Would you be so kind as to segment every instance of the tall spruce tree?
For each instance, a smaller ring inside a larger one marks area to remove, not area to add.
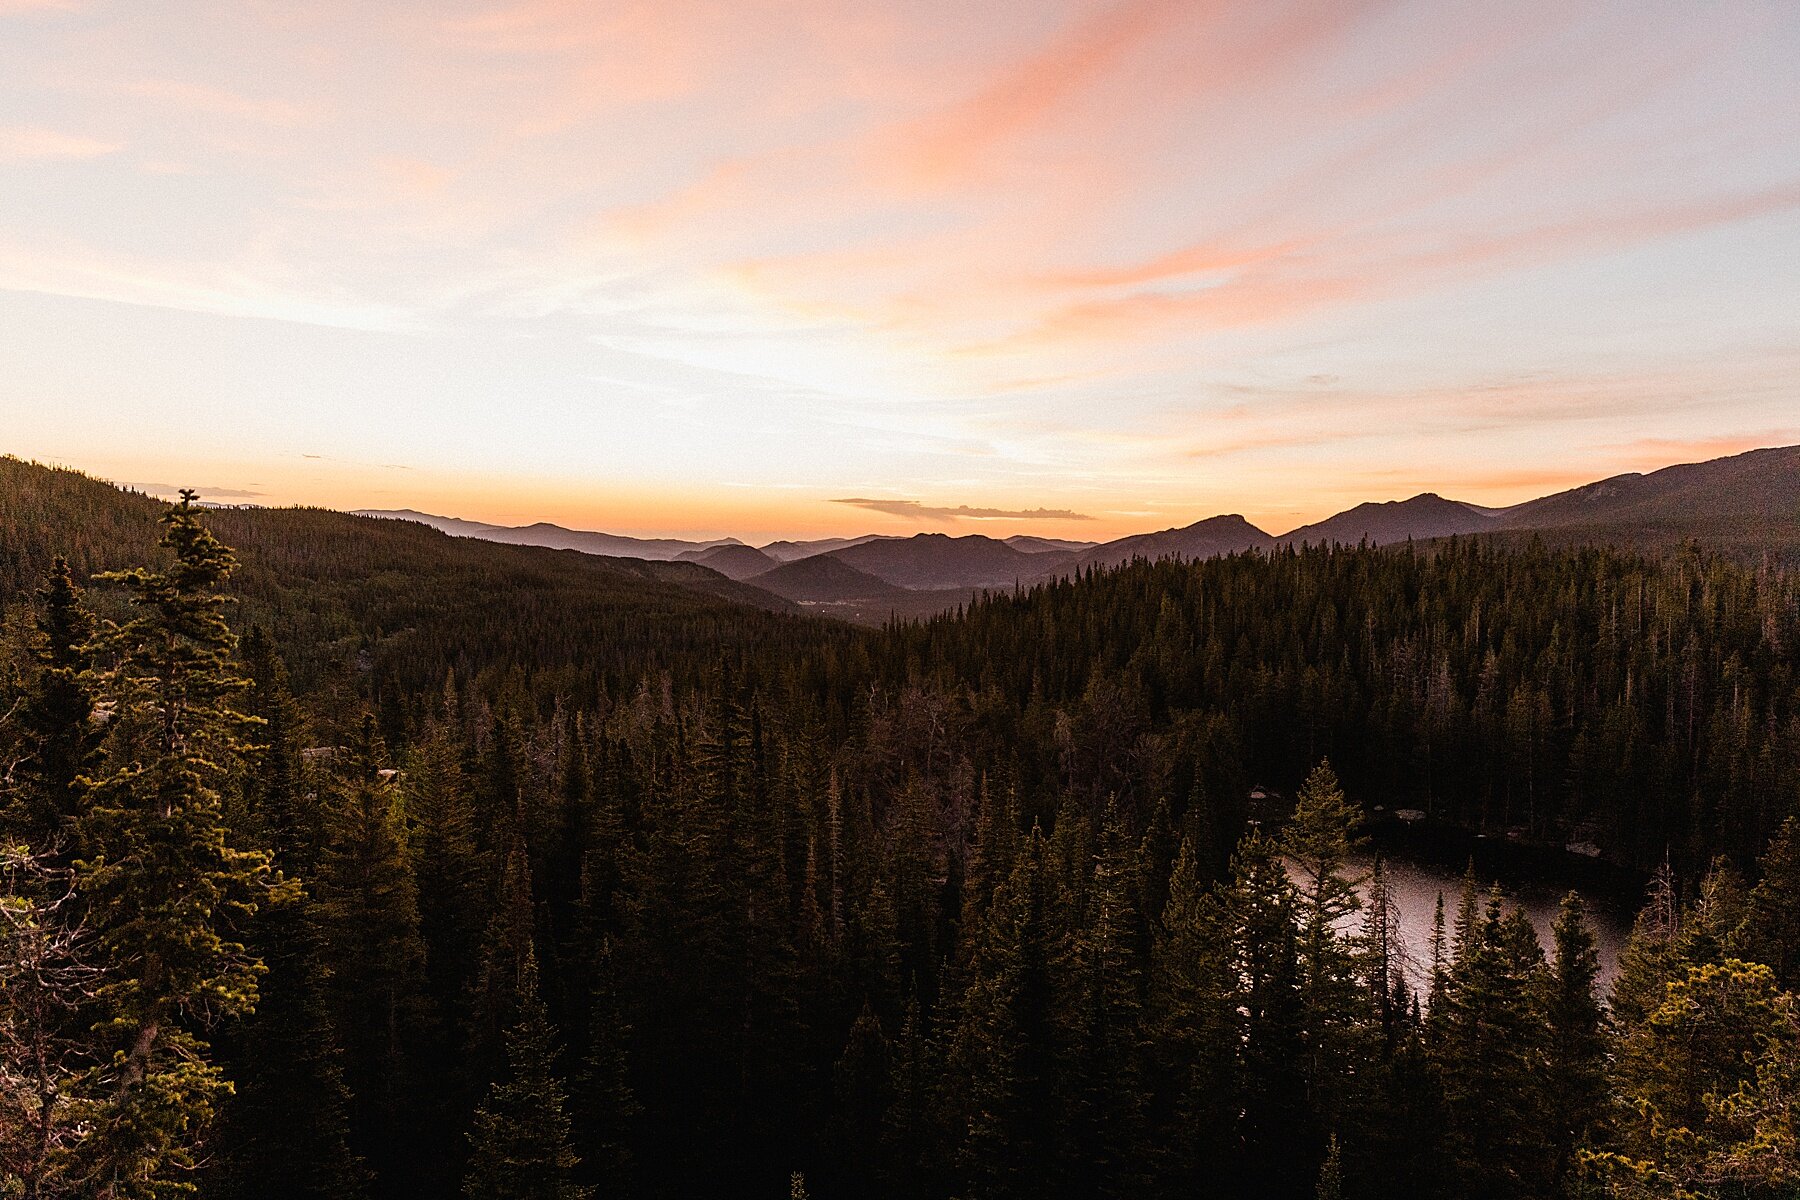
[[[1784,990],[1800,989],[1800,816],[1789,816],[1782,824],[1759,862],[1761,876],[1751,894],[1746,933],[1750,955],[1771,967]]]
[[[1604,1115],[1607,1097],[1605,1075],[1607,1053],[1606,1016],[1598,998],[1599,959],[1595,938],[1585,919],[1584,904],[1576,893],[1564,897],[1553,930],[1554,947],[1550,970],[1543,977],[1543,1008],[1547,1025],[1546,1066],[1549,1133],[1554,1156],[1553,1177],[1559,1190],[1567,1187],[1572,1177],[1577,1149],[1590,1139]]]
[[[1062,1046],[1061,1080],[1063,1187],[1093,1197],[1136,1195],[1142,1189],[1147,1155],[1143,1126],[1146,1108],[1144,1004],[1147,985],[1146,926],[1141,909],[1143,871],[1136,840],[1127,838],[1115,806],[1108,805],[1086,889],[1086,912],[1061,957],[1058,1033]]]
[[[1523,912],[1506,913],[1497,890],[1469,932],[1467,947],[1452,974],[1441,1037],[1435,1052],[1447,1110],[1454,1185],[1459,1195],[1486,1200],[1514,1200],[1543,1194],[1550,1171],[1551,1153],[1545,1119],[1545,1027],[1537,1002],[1543,958],[1533,930]]]
[[[1332,1126],[1351,1108],[1363,1065],[1370,1061],[1369,1024],[1362,1004],[1365,973],[1352,922],[1363,906],[1358,888],[1366,882],[1366,875],[1352,866],[1352,856],[1361,843],[1356,830],[1362,818],[1361,809],[1346,796],[1328,762],[1323,762],[1310,773],[1297,798],[1294,815],[1280,833],[1279,850],[1296,871],[1295,903],[1298,928],[1298,959],[1305,1051],[1303,1063],[1310,1106]]]
[[[1308,1100],[1308,1044],[1298,949],[1295,890],[1276,844],[1255,830],[1240,842],[1222,904],[1229,941],[1226,964],[1232,991],[1229,1003],[1238,1023],[1231,1040],[1239,1052],[1236,1109],[1241,1154],[1234,1194],[1302,1197],[1312,1182],[1322,1140],[1315,1111]]]
[[[14,785],[10,793],[6,825],[12,835],[23,839],[36,854],[55,853],[64,864],[71,854],[84,775],[90,770],[104,729],[96,720],[91,678],[93,622],[72,579],[66,560],[57,556],[46,584],[39,592],[30,648],[35,670],[17,710],[26,753],[12,771]]]
[[[969,1081],[961,1102],[959,1165],[974,1200],[1013,1200],[1040,1194],[1052,1178],[1056,1155],[1054,961],[1060,937],[1060,912],[1045,839],[1035,828],[993,903],[971,972],[948,1062],[951,1077]]]
[[[633,1193],[635,1160],[632,1150],[634,1128],[642,1110],[632,1086],[629,1055],[629,1033],[618,983],[619,967],[609,938],[596,949],[589,973],[592,984],[592,999],[588,1022],[587,1047],[573,1081],[571,1104],[577,1149],[582,1160],[580,1178],[615,1198]]]
[[[442,1170],[441,1156],[428,1153],[423,1126],[443,1098],[422,1091],[423,1059],[431,1044],[431,1015],[424,991],[425,958],[400,793],[382,763],[383,751],[371,717],[365,717],[359,742],[334,774],[328,842],[321,860],[317,891],[325,953],[333,968],[329,982],[331,1018],[343,1048],[345,1074],[353,1099],[351,1110],[352,1147],[373,1169],[378,1193],[397,1187],[417,1171]]]
[[[202,524],[193,491],[163,513],[161,544],[172,556],[163,569],[138,568],[101,577],[127,590],[135,615],[102,631],[99,700],[112,714],[104,761],[87,792],[78,830],[78,880],[106,978],[97,992],[94,1016],[108,1049],[95,1069],[103,1090],[89,1117],[94,1133],[82,1144],[83,1170],[91,1194],[104,1200],[144,1200],[183,1193],[199,1160],[201,1141],[230,1085],[212,1060],[205,1031],[219,1020],[252,1012],[262,966],[239,939],[259,903],[290,898],[291,890],[279,885],[266,852],[238,847],[222,819],[223,792],[234,784],[252,720],[239,706],[248,683],[233,664],[237,641],[222,613],[227,600],[219,591],[234,567],[233,554]]]
[[[1200,837],[1184,837],[1168,886],[1168,896],[1155,939],[1151,1019],[1155,1032],[1149,1051],[1157,1100],[1151,1119],[1155,1123],[1160,1175],[1174,1185],[1196,1190],[1222,1175],[1235,1150],[1238,1027],[1237,988],[1227,969],[1233,931],[1208,883],[1213,871],[1213,848]]]
[[[229,1028],[220,1048],[236,1090],[224,1108],[219,1150],[202,1179],[202,1191],[209,1200],[355,1200],[366,1193],[367,1171],[350,1149],[350,1099],[329,1001],[333,967],[326,952],[318,904],[313,895],[303,895],[260,916],[248,941],[267,967],[256,1012]],[[252,638],[245,649],[253,683],[249,707],[265,720],[256,735],[257,769],[247,782],[250,806],[246,814],[273,846],[275,866],[296,881],[313,873],[323,835],[319,807],[300,794],[295,707],[279,659],[266,638]]]
[[[528,953],[521,971],[517,1020],[506,1033],[507,1067],[503,1077],[496,1080],[476,1115],[470,1137],[471,1151],[462,1193],[470,1200],[583,1200],[594,1192],[575,1180],[579,1160],[573,1148],[564,1088],[555,1071],[556,1035],[541,999],[535,955]]]

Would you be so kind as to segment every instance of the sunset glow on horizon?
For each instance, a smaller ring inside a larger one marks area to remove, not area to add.
[[[934,530],[1102,539],[1235,511],[1278,533],[1356,503],[1430,492],[1504,505],[1608,475],[1800,440],[1800,8],[1785,0],[1613,3],[1149,0],[952,3],[444,0],[376,5],[0,0],[0,452],[65,464],[147,490],[192,485],[216,501],[413,509],[509,525],[544,520],[627,535],[773,538]]]

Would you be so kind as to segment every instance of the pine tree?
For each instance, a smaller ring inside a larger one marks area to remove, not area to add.
[[[1651,877],[1646,898],[1620,956],[1610,1000],[1613,1019],[1622,1031],[1636,1027],[1661,1005],[1667,983],[1685,971],[1680,942],[1680,914],[1673,873],[1666,861]]]
[[[496,1081],[476,1116],[470,1136],[471,1153],[462,1193],[471,1200],[582,1200],[594,1192],[575,1181],[579,1161],[570,1142],[571,1131],[563,1085],[555,1074],[556,1036],[539,993],[535,955],[528,953],[521,972],[518,1018],[506,1035],[507,1070],[504,1077]]]
[[[401,782],[408,824],[408,845],[416,888],[420,935],[426,948],[426,978],[433,1005],[450,1028],[465,1028],[472,1019],[468,1008],[476,992],[483,935],[491,902],[484,885],[485,868],[478,850],[477,819],[451,729],[435,721],[414,741],[406,758]]]
[[[393,1186],[419,1163],[442,1167],[423,1147],[421,1126],[441,1097],[423,1090],[423,1059],[430,1044],[430,1012],[424,993],[425,956],[399,790],[381,766],[382,749],[371,718],[365,717],[359,744],[335,780],[328,843],[322,857],[317,890],[325,954],[332,967],[329,992],[332,1023],[341,1042],[346,1079],[352,1095],[351,1126],[354,1148],[374,1172],[378,1193]]]
[[[1542,1194],[1551,1159],[1544,1119],[1544,1023],[1536,1003],[1543,953],[1523,912],[1505,913],[1497,890],[1469,932],[1466,949],[1453,972],[1440,1041],[1434,1052],[1443,1082],[1457,1194],[1485,1200],[1509,1200]]]
[[[1230,944],[1225,963],[1234,990],[1229,1002],[1238,1022],[1232,1042],[1239,1047],[1238,1134],[1242,1144],[1241,1185],[1247,1195],[1259,1187],[1272,1196],[1301,1196],[1309,1184],[1320,1140],[1315,1115],[1307,1096],[1308,1045],[1297,942],[1294,888],[1275,844],[1254,831],[1242,841],[1234,858],[1231,882],[1222,899]]]
[[[1800,987],[1800,817],[1790,816],[1783,822],[1760,861],[1761,877],[1751,894],[1747,934],[1748,948],[1754,958],[1771,966],[1782,988],[1792,991]]]
[[[1554,949],[1551,968],[1544,980],[1543,1006],[1548,1028],[1546,1068],[1549,1130],[1554,1156],[1553,1177],[1561,1189],[1571,1176],[1576,1149],[1589,1139],[1603,1115],[1606,1102],[1606,1018],[1598,997],[1599,959],[1595,939],[1586,922],[1583,903],[1577,893],[1564,897],[1553,929]]]
[[[96,722],[90,675],[92,620],[71,577],[66,560],[58,556],[45,586],[39,593],[31,649],[36,671],[18,708],[18,719],[27,753],[11,772],[16,784],[5,823],[13,835],[28,843],[35,853],[57,852],[65,862],[69,856],[85,774],[91,767],[103,728]]]
[[[1429,946],[1430,959],[1428,1000],[1431,1018],[1435,1021],[1444,1007],[1442,1002],[1447,991],[1451,961],[1450,944],[1446,932],[1444,896],[1440,891],[1437,895]]]
[[[231,1033],[228,1066],[236,1086],[223,1114],[220,1158],[210,1167],[204,1190],[209,1200],[349,1200],[366,1195],[367,1172],[350,1148],[350,1099],[326,991],[332,972],[322,953],[322,942],[311,900],[277,908],[260,921],[254,942],[267,966],[257,1012]]]
[[[573,1082],[571,1103],[583,1181],[597,1185],[612,1197],[630,1193],[635,1160],[631,1148],[633,1128],[641,1112],[630,1078],[629,1035],[617,981],[618,969],[610,939],[599,946],[590,971],[593,991],[588,1023],[588,1044]]]
[[[475,990],[470,1006],[472,1021],[468,1034],[470,1067],[477,1077],[492,1078],[505,1060],[505,1032],[516,1022],[523,997],[523,979],[526,960],[535,956],[536,917],[528,853],[522,841],[516,841],[507,854],[492,903]]]
[[[366,1193],[367,1172],[349,1148],[350,1099],[330,1007],[331,964],[326,953],[316,897],[305,895],[260,916],[249,941],[266,966],[257,1011],[230,1029],[220,1048],[236,1090],[224,1109],[219,1153],[205,1174],[203,1189],[209,1200],[352,1200]],[[260,768],[248,783],[251,818],[273,848],[275,864],[292,879],[312,874],[324,838],[318,808],[298,795],[294,726],[298,718],[277,655],[264,637],[252,637],[245,648],[253,685],[249,707],[265,721],[256,740]]]
[[[1059,937],[1053,881],[1044,837],[1034,830],[1006,883],[996,895],[974,963],[948,1065],[949,1077],[968,1081],[962,1104],[960,1163],[971,1196],[979,1200],[1011,1200],[1039,1194],[1055,1157],[1054,1062],[1055,1052],[1053,962]]]
[[[1338,1137],[1334,1134],[1328,1138],[1326,1155],[1320,1169],[1317,1187],[1315,1193],[1316,1200],[1342,1200],[1343,1190],[1343,1177],[1340,1147]]]
[[[1610,1148],[1587,1156],[1589,1166],[1616,1196],[1741,1197],[1751,1200],[1787,1200],[1800,1185],[1800,1008],[1793,995],[1779,991],[1770,968],[1731,958],[1723,963],[1690,966],[1668,986],[1662,1004],[1627,1032],[1615,1058],[1612,1080],[1617,1101],[1617,1129]]]
[[[833,1068],[834,1119],[839,1133],[835,1140],[841,1151],[841,1177],[850,1183],[873,1190],[882,1167],[881,1141],[888,1110],[894,1097],[890,1048],[873,1007],[866,1002],[847,1035],[844,1047]]]
[[[1357,889],[1367,880],[1349,861],[1359,844],[1355,829],[1361,819],[1361,808],[1347,798],[1328,763],[1321,763],[1309,776],[1299,794],[1294,815],[1281,834],[1278,848],[1298,873],[1296,900],[1301,1001],[1306,1041],[1304,1065],[1309,1099],[1316,1113],[1332,1116],[1349,1111],[1358,1067],[1370,1057],[1364,1009],[1357,1002],[1363,986],[1359,949],[1347,926],[1363,906]],[[1384,969],[1381,990],[1386,991],[1387,973]]]
[[[1399,1025],[1404,1020],[1408,993],[1406,978],[1407,957],[1403,936],[1403,918],[1389,888],[1385,866],[1379,856],[1375,861],[1368,880],[1369,900],[1361,937],[1363,973],[1371,1008],[1380,1034],[1383,1057],[1391,1056],[1399,1035]]]
[[[1093,1197],[1133,1194],[1139,1190],[1146,1152],[1142,1139],[1145,1108],[1143,1005],[1147,983],[1145,923],[1140,909],[1142,865],[1135,844],[1127,838],[1115,807],[1108,805],[1086,894],[1086,916],[1070,938],[1062,960],[1058,1021],[1062,1052],[1064,1187]]]
[[[1151,1019],[1156,1033],[1149,1046],[1160,1102],[1158,1141],[1163,1175],[1195,1189],[1222,1174],[1235,1143],[1238,1027],[1237,989],[1227,970],[1231,933],[1217,898],[1209,892],[1213,849],[1192,834],[1184,839],[1173,869],[1155,943]]]
[[[212,1060],[204,1031],[218,1020],[253,1011],[261,966],[238,938],[260,902],[290,898],[292,890],[278,885],[265,852],[238,848],[222,820],[222,796],[238,767],[252,720],[237,705],[247,685],[232,663],[237,641],[220,612],[227,600],[217,590],[232,572],[234,557],[201,523],[192,491],[164,513],[161,545],[173,553],[165,569],[139,568],[101,577],[128,590],[137,615],[103,631],[99,639],[106,662],[99,699],[113,713],[105,761],[88,791],[77,838],[83,856],[77,871],[98,956],[109,972],[97,995],[97,1017],[111,1048],[97,1069],[107,1094],[91,1115],[94,1132],[82,1146],[91,1194],[106,1200],[173,1195],[185,1190],[202,1138],[229,1086]]]
[[[947,1188],[933,1186],[946,1172],[941,1122],[948,1106],[938,1103],[936,1088],[940,1074],[937,1047],[928,1036],[916,990],[909,997],[899,1032],[890,1048],[890,1074],[893,1094],[883,1123],[883,1160],[888,1166],[888,1184],[893,1195],[910,1199],[943,1193]]]

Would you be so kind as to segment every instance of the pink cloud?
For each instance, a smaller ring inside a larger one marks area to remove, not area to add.
[[[1176,0],[1126,0],[1077,23],[1046,46],[1002,72],[974,96],[947,109],[894,131],[888,153],[912,180],[930,185],[947,185],[963,177],[1000,143],[1040,126],[1066,102],[1119,67],[1128,54],[1159,32],[1184,6]]]
[[[122,148],[122,143],[86,135],[41,128],[0,128],[0,163],[16,163],[50,161],[74,161],[104,157],[115,153]]]

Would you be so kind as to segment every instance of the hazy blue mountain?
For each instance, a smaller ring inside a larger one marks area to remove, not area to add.
[[[910,538],[874,540],[831,552],[829,556],[896,586],[912,590],[1010,586],[1016,581],[1034,579],[1054,564],[1048,560],[1072,557],[1065,550],[1027,553],[994,538],[978,535],[955,537],[941,533],[922,533]]]
[[[734,543],[701,550],[686,550],[676,556],[676,560],[697,563],[717,571],[731,579],[742,580],[767,571],[778,565],[777,561],[756,548],[744,544]]]
[[[890,536],[869,534],[856,537],[819,539],[807,541],[783,540],[769,543],[759,548],[763,553],[778,562],[789,562],[822,554]]]
[[[510,544],[577,550],[587,553],[618,557],[631,557],[654,561],[673,560],[688,550],[704,550],[719,546],[742,544],[735,538],[695,541],[672,539],[646,539],[589,531],[573,530],[547,522],[518,527],[500,526],[402,509],[398,510],[358,510],[355,515],[415,521],[452,535]]]
[[[1099,544],[1095,542],[1048,538],[1033,535],[1016,535],[1002,539],[1007,545],[1026,553],[1065,552],[1079,552],[1092,548]]]

